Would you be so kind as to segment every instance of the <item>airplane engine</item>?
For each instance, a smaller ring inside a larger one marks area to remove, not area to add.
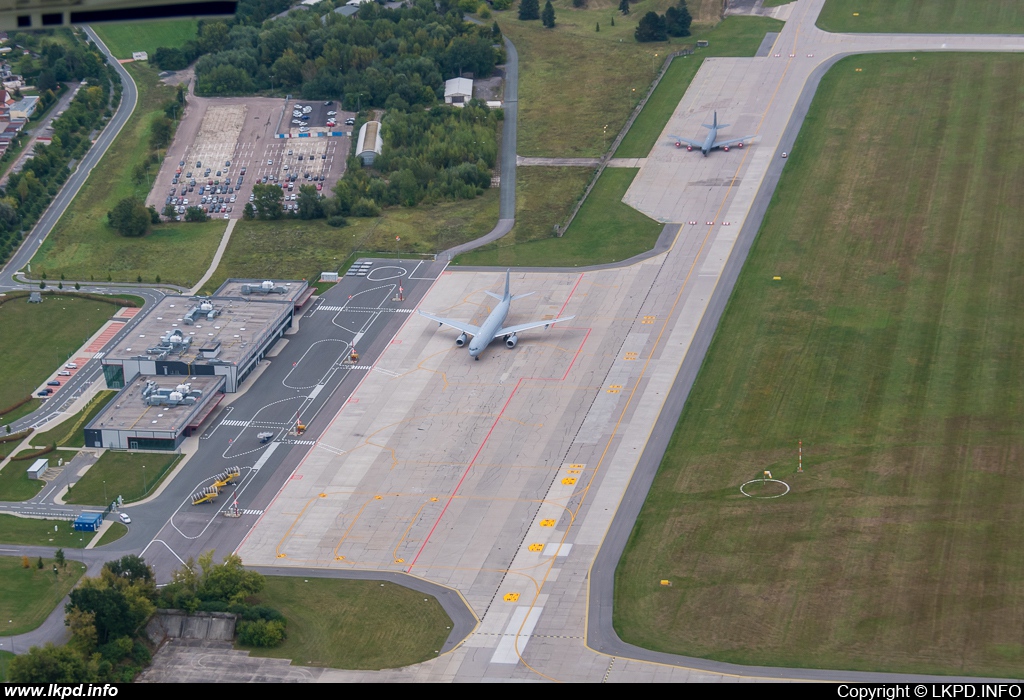
[[[688,151],[692,151],[693,149],[693,147],[689,145],[688,145],[686,150]]]
[[[730,149],[729,145],[722,148],[726,152],[728,152]]]
[[[505,343],[508,348],[511,349],[515,347],[518,341],[518,337],[516,335],[512,335],[505,339]]]
[[[463,347],[467,343],[468,339],[466,333],[462,333],[456,338],[455,343],[457,347]]]
[[[741,142],[740,141],[737,145],[737,147],[742,149],[744,146],[745,145]]]

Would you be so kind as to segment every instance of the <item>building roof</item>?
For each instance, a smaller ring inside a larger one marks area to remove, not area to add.
[[[335,8],[334,12],[346,17],[354,15],[358,12],[358,6],[349,5],[345,5],[340,7]]]
[[[380,121],[368,121],[360,129],[357,145],[356,154],[358,156],[371,151],[381,155],[383,142],[380,132]]]
[[[28,96],[10,105],[11,112],[22,112],[31,115],[35,108],[39,100],[39,96]]]
[[[186,376],[138,375],[87,425],[86,429],[162,432],[180,434],[211,400],[218,398],[218,392],[225,382],[225,377],[209,375]],[[192,402],[173,405],[149,402],[142,396],[148,381],[154,381],[158,389],[173,390],[186,383],[194,394]]]
[[[445,81],[445,97],[457,96],[472,97],[473,82],[471,79],[459,77]]]
[[[310,289],[307,281],[269,279],[265,278],[253,279],[231,278],[223,283],[214,294],[214,298],[236,298],[272,302],[284,302],[301,303]]]
[[[280,317],[290,312],[287,304],[267,303],[263,297],[253,297],[249,300],[216,297],[206,300],[169,296],[159,301],[138,325],[108,352],[103,360],[120,361],[138,358],[153,360],[163,359],[203,364],[236,363],[244,358],[254,344],[260,344]],[[165,342],[164,337],[177,333],[189,342]],[[203,354],[201,349],[218,345],[217,354],[212,358]],[[197,309],[203,303],[209,303],[213,308],[208,310]],[[171,348],[164,357],[160,348],[167,345]],[[213,320],[208,318],[209,311],[215,311]]]

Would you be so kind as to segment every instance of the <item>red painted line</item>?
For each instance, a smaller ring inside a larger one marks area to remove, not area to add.
[[[521,378],[511,393],[470,462],[467,467],[428,534],[406,571],[408,574],[416,563],[452,501],[458,493],[459,489],[471,470],[475,462],[484,448],[493,431],[501,419],[504,412],[524,379]]]
[[[556,317],[560,317],[565,308],[571,299],[583,277],[583,273],[580,273],[578,279],[567,298],[560,309]]]

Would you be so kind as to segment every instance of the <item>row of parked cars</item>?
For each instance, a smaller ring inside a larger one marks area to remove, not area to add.
[[[54,387],[58,388],[62,385],[63,381],[59,379],[53,379],[46,382],[47,386],[37,392],[38,397],[46,398],[54,393]],[[66,364],[64,368],[56,374],[59,377],[71,377],[78,368],[76,363],[72,362]]]

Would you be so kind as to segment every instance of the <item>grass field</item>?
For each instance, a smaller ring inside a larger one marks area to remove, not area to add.
[[[816,23],[821,29],[832,32],[879,32],[1011,34],[1024,32],[1024,4],[1017,0],[928,0],[827,0]]]
[[[229,277],[318,279],[321,271],[337,271],[354,250],[402,254],[432,253],[484,235],[493,228],[498,218],[498,189],[489,189],[477,199],[442,203],[434,206],[396,207],[385,209],[380,218],[348,218],[349,225],[341,228],[330,227],[322,220],[239,221],[219,266],[205,288],[212,291]]]
[[[13,459],[0,471],[0,501],[23,501],[32,498],[46,485],[45,481],[29,479],[27,475],[27,470],[36,460],[31,458],[17,460]],[[57,468],[61,458],[66,463],[76,456],[78,452],[65,450],[55,450],[41,456],[37,459],[47,458],[50,468]],[[29,447],[18,451],[12,458],[40,451],[34,447]]]
[[[624,16],[617,11],[618,3],[611,0],[589,0],[586,8],[572,8],[570,0],[555,0],[556,26],[553,30],[545,29],[540,22],[522,22],[517,19],[517,8],[493,14],[503,32],[516,46],[519,56],[519,120],[517,150],[521,156],[598,157],[608,149],[635,106],[646,92],[664,61],[666,53],[692,43],[692,37],[664,42],[640,44],[635,41],[634,32],[641,17],[648,11],[662,13],[673,4],[672,0],[642,0],[630,4],[632,14]],[[721,0],[696,0],[688,3],[695,22],[694,28],[709,28],[720,20]]]
[[[664,226],[649,218],[620,201],[639,170],[607,167],[566,233],[560,238],[550,237],[540,238],[522,243],[511,236],[505,237],[495,243],[461,255],[455,259],[455,264],[467,265],[526,266],[570,266],[619,261],[652,249]]]
[[[297,665],[350,669],[376,670],[410,665],[434,658],[450,632],[451,621],[435,598],[394,584],[369,581],[268,576],[265,590],[258,595],[261,602],[282,611],[287,620],[287,639],[280,647],[269,649],[251,649],[251,655],[290,659]]]
[[[121,495],[125,504],[138,501],[154,491],[180,457],[176,454],[138,453],[106,451],[100,458],[67,492],[64,499],[69,504],[104,506]]]
[[[103,533],[95,546],[100,547],[111,543],[123,537],[128,531],[128,527],[120,522],[115,521],[110,523],[110,524],[106,531]]]
[[[107,404],[119,392],[112,390],[104,390],[99,392],[83,409],[49,430],[41,433],[33,433],[30,437],[30,443],[40,447],[45,447],[55,443],[58,447],[84,447],[84,428]]]
[[[709,31],[699,33],[691,39],[705,39],[709,41],[709,47],[698,49],[694,55],[676,57],[614,154],[617,157],[647,157],[700,67],[704,58],[716,56],[754,56],[767,32],[780,32],[785,23],[770,18],[746,16],[731,16]]]
[[[54,559],[43,558],[43,569],[36,569],[38,557],[30,557],[30,569],[23,568],[21,557],[5,556],[0,559],[0,634],[6,636],[28,632],[38,627],[69,592],[85,571],[86,567],[77,561],[67,561],[63,570],[58,567],[58,576],[53,573]]]
[[[42,400],[34,397],[33,399],[7,413],[0,417],[0,425],[6,426],[31,413],[40,407]],[[0,446],[0,453],[3,453],[4,448]]]
[[[1016,543],[1024,521],[1024,487],[1017,462],[1024,446],[1024,288],[1019,283],[1024,241],[1017,233],[1024,209],[1018,186],[1024,175],[1019,87],[1024,81],[1024,56],[965,54],[851,56],[835,65],[823,80],[618,569],[614,624],[624,640],[650,648],[739,663],[1016,677],[1024,666],[1020,629],[1024,621],[1024,552]],[[793,486],[790,495],[774,500],[744,499],[738,487],[766,469]],[[804,474],[795,473],[797,440],[803,440]]]
[[[135,21],[128,23],[98,23],[93,28],[115,57],[121,59],[130,59],[134,51],[146,51],[151,58],[156,49],[161,47],[180,48],[189,40],[196,38],[198,25],[197,20],[173,20]]]
[[[10,661],[16,656],[12,652],[4,651],[0,651],[0,682],[5,682],[7,679],[7,674]]]
[[[45,485],[45,481],[29,479],[27,475],[27,470],[33,462],[27,461],[13,461],[7,463],[0,471],[0,501],[16,502],[28,500],[35,496]]]
[[[69,548],[84,548],[92,538],[93,533],[74,532],[71,521],[61,521],[19,517],[0,513],[0,544],[17,544],[35,546],[47,546]],[[57,532],[53,530],[57,525]]]
[[[66,362],[71,355],[117,311],[118,306],[81,298],[58,296],[45,296],[41,304],[30,304],[24,299],[15,299],[0,306],[0,353],[5,359],[0,368],[0,406],[9,406],[28,395]],[[5,424],[15,418],[5,416],[0,422]]]
[[[132,63],[125,66],[138,86],[139,98],[135,111],[32,260],[33,274],[45,271],[52,280],[64,273],[68,279],[104,281],[108,279],[135,282],[140,275],[145,282],[153,283],[158,275],[162,282],[190,286],[199,280],[211,261],[225,228],[224,220],[213,220],[198,224],[166,223],[155,226],[150,234],[142,238],[123,238],[107,225],[106,214],[123,198],[134,195],[143,200],[149,192],[149,182],[135,184],[132,174],[136,166],[148,155],[150,126],[154,118],[162,114],[162,105],[174,96],[174,89],[159,83],[156,69],[145,63]]]

